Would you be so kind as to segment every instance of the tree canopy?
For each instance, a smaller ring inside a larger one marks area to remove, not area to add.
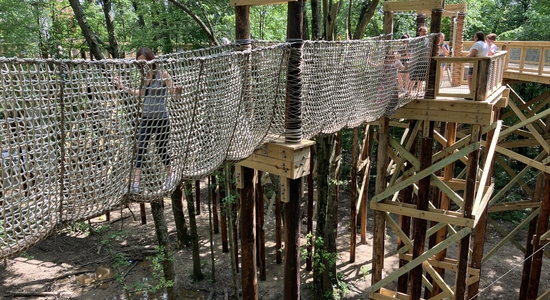
[[[85,52],[91,52],[84,33],[72,6],[79,4],[87,21],[91,34],[105,54],[109,53],[113,56],[113,43],[117,42],[121,52],[130,52],[139,47],[147,46],[159,52],[169,52],[179,49],[195,48],[219,44],[223,36],[234,40],[235,24],[234,8],[225,0],[82,0],[0,0],[0,55],[5,56],[63,58],[79,58]],[[467,0],[468,9],[466,17],[465,40],[477,31],[493,32],[499,35],[499,40],[550,40],[550,32],[540,29],[550,22],[550,2],[543,0]],[[334,38],[340,40],[378,35],[382,33],[383,18],[382,3],[376,0],[323,1],[330,9],[322,7],[323,14],[331,19],[329,30]],[[264,40],[285,41],[287,5],[266,5],[250,7],[251,33],[253,39]],[[414,33],[415,11],[396,13],[394,27],[395,36],[399,36],[406,32]],[[305,9],[307,21],[312,19],[312,4],[322,1],[307,1]],[[451,19],[443,18],[443,32],[449,34]],[[326,25],[322,24],[322,31],[327,30]]]

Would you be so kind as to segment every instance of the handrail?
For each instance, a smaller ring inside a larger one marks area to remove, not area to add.
[[[476,101],[484,101],[494,92],[498,90],[502,85],[503,74],[507,55],[507,51],[500,51],[493,56],[487,57],[432,57],[437,63],[436,74],[436,78],[440,77],[441,64],[444,63],[448,64],[452,63],[462,67],[471,64],[474,70],[471,80],[471,89],[466,93],[451,89],[447,91],[441,88],[438,80],[436,80],[435,96],[460,97],[470,98]]]
[[[550,42],[534,41],[503,41],[494,43],[501,49],[508,52],[504,73],[505,78],[521,79],[531,81],[541,81],[550,82]],[[464,42],[464,48],[467,49],[474,43],[470,41],[468,42]]]

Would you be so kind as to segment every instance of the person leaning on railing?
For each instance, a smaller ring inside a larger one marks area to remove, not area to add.
[[[439,57],[447,57],[449,54],[450,50],[449,46],[445,41],[445,35],[444,33],[440,33],[439,35],[438,54]],[[446,64],[445,63],[441,63],[440,72],[440,86],[442,85],[443,79],[443,75]]]
[[[469,53],[468,53],[467,57],[487,57],[489,52],[489,49],[486,42],[485,41],[485,35],[482,31],[478,31],[474,36],[474,42],[475,42],[471,48]],[[468,83],[468,87],[471,93],[471,83],[473,72],[473,67],[470,67],[468,73],[467,79]]]
[[[486,35],[486,42],[489,49],[488,56],[492,56],[493,55],[498,51],[498,47],[494,44],[497,38],[497,35],[493,33]]]

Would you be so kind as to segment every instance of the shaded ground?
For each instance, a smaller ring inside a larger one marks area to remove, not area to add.
[[[111,257],[107,254],[109,247],[113,247],[112,253],[125,253],[131,265],[120,270],[130,270],[124,279],[128,286],[144,285],[155,281],[151,263],[142,261],[157,242],[153,223],[147,204],[148,224],[140,225],[138,204],[132,204],[129,209],[111,212],[111,222],[107,222],[104,216],[91,220],[89,224],[97,231],[102,227],[110,230],[90,235],[85,222],[48,238],[30,249],[19,257],[6,260],[0,271],[0,295],[5,299],[12,299],[13,292],[40,293],[45,297],[24,297],[26,299],[127,299],[117,281],[108,279],[117,275]],[[199,282],[191,282],[192,258],[191,249],[178,250],[174,255],[180,293],[183,300],[198,299],[223,299],[234,294],[230,253],[222,253],[220,233],[214,236],[216,282],[211,282],[211,264],[208,228],[208,208],[203,202],[201,215],[197,216],[201,241],[201,259],[202,269],[207,278]],[[342,275],[348,292],[343,298],[350,299],[368,299],[364,292],[370,284],[371,253],[372,239],[369,232],[366,246],[360,244],[359,234],[355,263],[349,263],[349,195],[343,193],[339,207],[338,270]],[[518,299],[521,278],[523,254],[512,243],[507,243],[483,266],[480,299]],[[267,281],[259,281],[259,299],[272,300],[281,299],[284,291],[283,266],[275,263],[275,221],[272,213],[271,218],[266,220],[266,247]],[[388,229],[385,266],[386,270],[398,268],[395,254],[395,239],[392,231]],[[305,271],[305,261],[302,268],[302,299],[311,299],[311,272]],[[550,289],[550,262],[545,258],[542,273],[540,292]],[[165,199],[165,211],[171,238],[175,241],[175,228],[169,199]],[[486,245],[486,252],[499,242],[501,238],[489,224]],[[160,293],[139,293],[131,295],[131,299],[163,299]],[[516,239],[524,246],[526,233],[523,229]],[[302,245],[305,244],[305,221],[302,226]],[[501,223],[510,232],[514,227],[511,223]],[[113,234],[121,229],[129,235]],[[456,249],[451,248],[448,256],[453,257]],[[369,230],[372,230],[372,218],[369,217]],[[67,275],[81,270],[82,274]],[[452,277],[447,275],[447,281],[452,283]]]

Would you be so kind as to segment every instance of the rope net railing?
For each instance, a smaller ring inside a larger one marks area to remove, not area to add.
[[[238,51],[235,44],[161,56],[152,61],[120,60],[87,61],[79,60],[52,60],[0,58],[0,148],[2,153],[0,171],[0,258],[10,257],[31,247],[62,226],[94,217],[121,206],[129,201],[150,202],[167,196],[181,180],[200,179],[214,172],[224,163],[243,160],[261,145],[285,136],[288,61],[292,50],[289,43],[278,44],[254,43],[251,50]],[[423,79],[427,78],[427,52],[431,39],[419,38],[406,41],[390,41],[375,39],[353,42],[304,42],[301,54],[302,114],[303,136],[309,138],[321,133],[330,133],[346,127],[353,127],[389,114],[415,97],[424,89],[422,85],[412,86],[401,80],[407,69],[420,66]],[[391,55],[397,55],[407,66],[395,69]],[[173,84],[166,86],[166,73]]]

